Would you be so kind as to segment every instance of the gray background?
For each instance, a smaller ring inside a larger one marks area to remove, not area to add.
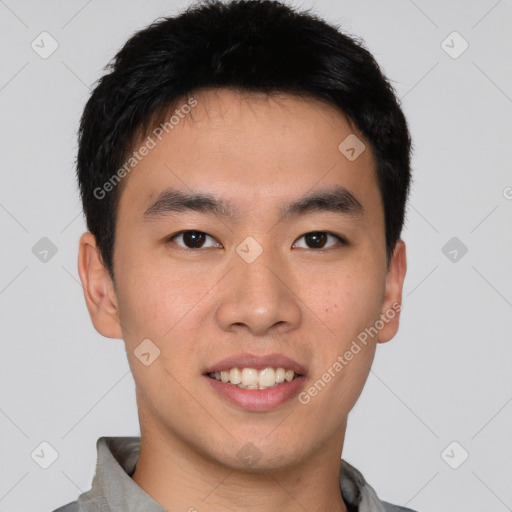
[[[367,1],[306,0],[298,5],[315,8],[320,15],[363,38],[397,89],[414,138],[414,184],[403,238],[408,246],[408,271],[405,283],[401,329],[393,341],[380,346],[364,392],[350,417],[343,457],[360,469],[381,498],[425,512],[461,510],[494,512],[512,510],[512,379],[511,374],[512,282],[512,146],[510,142],[512,113],[512,0],[435,1],[419,0]],[[160,16],[172,15],[188,1],[30,1],[0,0],[0,37],[2,61],[0,72],[0,173],[0,227],[2,235],[0,269],[1,344],[0,422],[1,434],[0,512],[26,512],[51,510],[74,499],[90,487],[96,459],[95,441],[101,435],[139,435],[133,386],[122,341],[103,338],[91,326],[76,269],[78,238],[85,229],[74,176],[77,124],[91,85],[102,73],[102,68],[131,34]],[[40,467],[51,451],[43,446],[44,457],[30,456],[46,440],[60,455],[47,470]],[[46,31],[58,42],[58,49],[45,60],[31,48],[32,41],[49,50],[51,41],[40,33]],[[38,242],[46,236],[58,250],[43,257]],[[453,59],[464,47],[464,39],[470,47]]]

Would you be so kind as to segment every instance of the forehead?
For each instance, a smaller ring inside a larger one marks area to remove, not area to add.
[[[187,192],[202,192],[233,199],[241,209],[254,207],[273,200],[278,204],[311,191],[315,188],[342,185],[363,201],[379,201],[374,159],[369,146],[343,113],[326,101],[281,93],[272,95],[224,89],[207,89],[194,93],[195,106],[180,111],[180,106],[186,105],[186,99],[176,104],[172,121],[167,123],[167,130],[161,130],[158,137],[152,131],[134,147],[134,151],[151,141],[151,148],[127,177],[121,201],[139,204],[138,211],[146,208],[165,188],[172,187]],[[353,152],[345,153],[352,145],[359,155],[353,160]]]

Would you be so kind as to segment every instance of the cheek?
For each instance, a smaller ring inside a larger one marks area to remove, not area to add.
[[[118,301],[121,323],[126,333],[125,342],[133,342],[140,338],[152,338],[165,342],[174,332],[184,328],[186,322],[181,321],[186,318],[192,310],[197,310],[197,302],[204,294],[205,282],[198,278],[197,274],[189,275],[175,269],[164,269],[155,262],[147,259],[127,258],[124,264],[120,266],[119,276],[122,281],[118,287]]]
[[[194,360],[193,352],[196,348],[193,343],[186,342],[194,339],[194,326],[196,322],[198,300],[202,295],[199,283],[195,281],[189,285],[187,278],[180,273],[163,271],[150,262],[141,262],[123,267],[123,273],[119,272],[123,282],[118,291],[119,314],[123,331],[127,355],[134,379],[145,400],[154,412],[169,405],[163,404],[166,400],[173,404],[173,410],[184,410],[186,400],[182,396],[180,383],[191,379],[190,361]],[[144,364],[142,353],[149,352],[150,364]]]
[[[309,300],[317,317],[316,323],[326,328],[316,330],[317,344],[315,355],[314,373],[310,376],[309,384],[301,398],[301,403],[306,405],[304,412],[306,421],[313,421],[319,430],[335,430],[338,426],[339,418],[345,417],[353,407],[361,393],[369,373],[374,358],[376,345],[375,338],[365,337],[365,330],[379,318],[381,302],[378,280],[370,276],[366,279],[355,279],[354,276],[362,274],[339,272],[338,277],[317,281],[314,289],[311,281]],[[326,421],[324,412],[328,408],[332,415]]]
[[[331,337],[335,337],[342,343],[355,336],[378,318],[382,300],[382,286],[375,273],[353,266],[349,270],[345,269],[323,276],[322,279],[315,278],[304,282],[303,293],[307,298],[307,304],[325,327],[325,331]]]
[[[193,342],[198,338],[197,328],[205,321],[202,315],[208,314],[208,297],[204,297],[207,290],[207,278],[203,279],[196,270],[186,272],[178,271],[174,268],[163,268],[157,262],[134,258],[130,265],[128,257],[119,274],[123,279],[118,291],[119,313],[123,330],[127,354],[134,378],[140,388],[146,391],[151,400],[159,400],[158,395],[162,389],[170,390],[166,396],[174,396],[176,401],[180,395],[178,382],[187,382],[198,376],[193,373],[190,362],[198,359],[198,344]],[[158,357],[148,366],[144,366],[136,356],[140,352],[139,347],[144,339],[148,339],[157,346]],[[179,402],[180,408],[185,405]]]

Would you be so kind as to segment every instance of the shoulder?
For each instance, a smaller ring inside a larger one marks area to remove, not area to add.
[[[79,505],[78,501],[74,501],[62,506],[52,512],[80,512]]]
[[[375,490],[366,480],[362,473],[356,468],[344,459],[342,459],[340,469],[340,487],[343,498],[352,508],[361,512],[416,512],[414,510],[387,502],[380,499]]]
[[[413,510],[408,508],[396,505],[383,501],[382,502],[383,507],[384,505],[385,512],[417,512]]]

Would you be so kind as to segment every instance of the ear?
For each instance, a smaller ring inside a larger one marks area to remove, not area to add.
[[[78,271],[81,280],[87,307],[94,327],[102,335],[109,338],[123,338],[122,331],[119,319],[117,299],[112,280],[104,264],[94,236],[91,232],[85,232],[81,237],[79,242]]]
[[[386,280],[386,288],[385,295],[382,307],[382,313],[381,317],[384,327],[378,331],[377,342],[382,343],[387,342],[393,338],[398,330],[400,313],[402,306],[402,289],[407,267],[406,258],[406,248],[405,243],[401,240],[397,240],[390,263]]]

